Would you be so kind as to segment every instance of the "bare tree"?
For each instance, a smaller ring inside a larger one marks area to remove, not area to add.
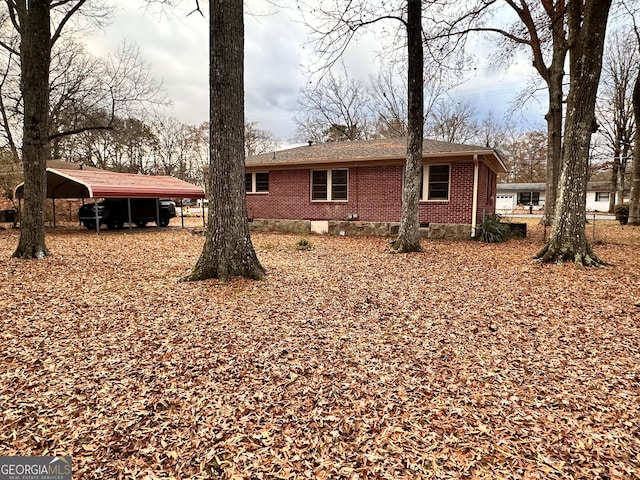
[[[571,261],[583,266],[596,266],[604,264],[593,252],[587,240],[585,232],[586,215],[585,208],[591,135],[595,122],[595,104],[602,65],[604,42],[611,0],[583,0],[570,2],[567,6],[566,14],[569,34],[570,85],[567,100],[567,109],[561,173],[559,185],[555,219],[547,244],[536,256],[541,262],[558,262]]]
[[[629,216],[628,223],[631,225],[640,225],[640,128],[637,128],[634,135],[633,166],[632,170],[631,189],[629,208]],[[633,95],[634,115],[636,125],[640,125],[640,73],[634,83]],[[638,34],[636,27],[636,36]]]
[[[24,102],[23,141],[24,206],[21,218],[21,232],[18,247],[12,256],[27,258],[43,258],[50,254],[45,244],[44,205],[46,194],[46,161],[49,156],[48,148],[49,136],[49,69],[52,39],[51,32],[50,2],[43,0],[30,0],[28,5],[23,1],[18,3],[6,2],[16,29],[20,34],[21,83]]]
[[[370,107],[375,125],[375,135],[384,138],[397,138],[406,137],[408,133],[407,116],[407,102],[408,98],[406,74],[407,67],[406,62],[395,62],[395,64],[385,65],[382,70],[370,78],[370,83],[368,87]],[[427,126],[433,114],[437,103],[456,82],[451,79],[448,71],[437,62],[429,62],[424,65],[423,78],[429,79],[423,84],[423,98],[424,121]],[[428,127],[424,134],[429,134]]]
[[[151,151],[152,167],[152,173],[156,175],[175,175],[179,172],[184,173],[186,166],[186,154],[189,148],[187,144],[188,139],[187,132],[188,126],[172,117],[157,116],[153,123],[151,128],[154,133],[154,138],[153,147]]]
[[[631,192],[629,206],[629,216],[628,223],[631,225],[640,225],[640,71],[638,71],[636,77],[632,94],[632,98],[634,117],[636,128],[634,134],[633,163],[631,183]],[[631,10],[627,5],[626,9],[633,23],[633,31],[636,41],[636,47],[640,53],[640,27],[637,21],[638,10]]]
[[[637,42],[634,35],[629,32],[620,31],[613,34],[608,41],[603,60],[603,70],[599,98],[596,106],[597,120],[599,124],[598,134],[604,138],[605,148],[605,155],[610,159],[607,163],[611,166],[611,190],[615,194],[610,196],[609,212],[613,212],[617,197],[621,202],[624,197],[627,161],[631,154],[633,136],[636,128],[633,111],[632,93],[634,81],[637,76],[640,64]]]
[[[522,182],[526,183],[535,182],[544,182],[546,178],[546,163],[547,159],[546,150],[547,146],[546,139],[546,132],[538,131],[520,133],[514,140],[505,144],[501,149],[508,160],[509,168],[508,177],[508,181],[513,182]]]
[[[418,0],[379,2],[364,0],[342,4],[338,1],[322,2],[312,5],[305,1],[298,0],[303,16],[311,14],[312,19],[307,18],[305,23],[312,28],[315,36],[317,52],[324,61],[325,68],[329,68],[339,60],[356,35],[377,23],[389,20],[397,21],[398,35],[406,35],[407,87],[407,152],[404,175],[402,212],[398,237],[393,245],[393,252],[406,252],[421,251],[419,232],[418,209],[423,138],[424,108],[423,80],[424,76],[424,62],[422,20],[422,2]]]
[[[160,82],[150,76],[150,68],[140,56],[138,48],[124,43],[120,45],[116,54],[101,58],[97,58],[87,53],[81,45],[73,41],[63,41],[53,53],[51,71],[51,90],[50,135],[53,145],[54,158],[58,158],[58,150],[61,143],[70,136],[93,130],[110,130],[128,124],[122,119],[141,117],[153,111],[156,106],[167,104]]]
[[[4,198],[11,199],[13,202],[13,189],[19,182],[22,177],[22,170],[21,165],[17,163],[11,150],[7,148],[0,148],[0,194]]]
[[[331,141],[358,140],[370,138],[372,132],[370,124],[371,114],[368,108],[368,97],[365,88],[361,82],[345,76],[337,76],[330,72],[321,78],[318,84],[308,86],[300,92],[299,102],[302,112],[302,116],[295,116],[294,121],[298,127],[297,138],[301,141],[311,140],[324,142]]]
[[[407,117],[407,99],[408,99],[406,79],[402,78],[400,73],[389,67],[370,77],[369,94],[369,99],[374,117],[375,127],[375,135],[384,138],[402,138],[406,137],[408,132]]]
[[[187,161],[185,175],[182,179],[186,181],[204,186],[204,168],[209,162],[209,135],[210,127],[208,122],[204,122],[198,125],[188,127],[187,132],[187,143],[189,147],[187,154]]]
[[[16,132],[13,127],[21,123],[21,109],[15,108],[22,103],[22,96],[20,85],[19,38],[13,27],[8,14],[0,18],[0,31],[2,35],[0,42],[0,63],[1,67],[0,88],[0,114],[1,118],[0,129],[6,147],[11,151],[13,162],[17,164],[21,161],[18,145],[19,139],[16,139]]]
[[[256,255],[249,233],[244,184],[244,37],[243,0],[221,0],[209,2],[210,24],[210,160],[206,183],[209,205],[208,222],[203,250],[191,273],[182,280],[189,281],[216,278],[225,280],[233,276],[241,276],[256,279],[264,278],[265,272]]]
[[[476,120],[477,112],[471,104],[441,99],[434,105],[431,116],[427,118],[426,130],[429,137],[451,143],[467,143],[475,141],[478,137],[480,128]]]
[[[0,5],[2,9],[0,17],[10,19],[12,25],[19,37],[19,47],[15,48],[13,43],[0,42],[0,47],[20,60],[21,91],[23,102],[22,154],[23,158],[24,190],[25,194],[21,222],[20,240],[13,256],[24,258],[45,258],[49,253],[45,243],[44,212],[44,205],[46,194],[46,161],[49,157],[50,125],[49,104],[50,86],[49,82],[52,46],[60,39],[63,31],[72,18],[87,14],[86,19],[93,23],[100,23],[110,11],[104,4],[88,6],[86,0],[60,0],[56,2],[41,0],[4,0]]]
[[[61,37],[51,48],[50,75],[50,106],[49,119],[53,158],[60,158],[67,137],[89,130],[112,129],[119,119],[145,115],[156,106],[168,104],[162,92],[162,84],[149,75],[150,69],[135,47],[122,42],[116,54],[102,58],[91,55],[77,39]],[[20,56],[16,53],[21,39],[8,19],[0,17],[0,46],[4,46],[4,51],[0,50],[0,87],[2,94],[0,101],[0,112],[2,120],[0,127],[8,145],[18,159],[23,109],[23,99],[20,87]]]
[[[261,129],[258,127],[256,122],[245,122],[245,156],[251,156],[270,151],[275,151],[278,147],[278,141],[273,133],[267,130]]]
[[[499,35],[502,40],[498,48],[499,56],[508,61],[515,50],[521,47],[527,48],[531,55],[533,65],[540,77],[545,83],[548,95],[548,111],[546,115],[548,141],[547,150],[547,182],[545,208],[543,223],[550,225],[554,216],[562,150],[563,92],[564,66],[569,46],[567,34],[567,0],[481,0],[470,6],[465,3],[451,2],[451,11],[460,13],[450,15],[449,20],[438,17],[434,19],[436,35],[435,39],[452,38],[458,42],[460,37],[473,32],[482,32]],[[506,6],[516,14],[518,21],[505,27],[498,22],[504,16],[496,15],[496,9],[501,10]]]
[[[421,0],[408,0],[406,22],[407,41],[408,117],[408,127],[407,150],[402,198],[403,199],[402,212],[398,236],[393,245],[393,251],[397,253],[420,252],[422,248],[420,243],[418,210],[420,193],[420,177],[423,156],[424,120],[424,96],[423,92],[424,72],[424,61],[422,31],[422,9]]]

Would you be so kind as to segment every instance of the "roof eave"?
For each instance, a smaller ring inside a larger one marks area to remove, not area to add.
[[[257,162],[248,161],[245,165],[245,169],[250,172],[262,170],[287,170],[296,169],[319,168],[338,165],[343,166],[362,166],[399,165],[404,164],[406,160],[406,156],[394,156],[361,157],[343,158],[320,158],[310,159],[306,158],[297,160],[269,160]],[[497,173],[503,173],[507,171],[505,164],[497,153],[492,150],[468,150],[470,151],[446,152],[427,152],[423,154],[423,159],[428,161],[444,159],[458,159],[461,161],[472,161],[476,155],[483,158],[488,165]]]

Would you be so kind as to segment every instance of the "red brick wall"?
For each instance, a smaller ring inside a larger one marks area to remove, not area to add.
[[[473,163],[455,163],[451,164],[450,177],[450,189],[448,201],[424,201],[420,203],[419,221],[422,223],[444,223],[467,224],[471,224],[472,208],[473,176]]]
[[[484,164],[480,162],[478,193],[478,199],[477,222],[481,223],[485,215],[491,215],[495,214],[496,179],[496,174]]]
[[[331,220],[346,220],[348,215],[356,213],[358,221],[399,221],[401,214],[402,180],[403,166],[378,166],[376,167],[349,167],[349,186],[347,202],[311,202],[310,197],[310,170],[287,170],[270,172],[269,194],[247,194],[247,200],[249,218]],[[420,202],[419,219],[420,223],[449,223],[470,224],[472,215],[473,163],[453,163],[451,168],[450,199],[444,202]],[[481,220],[483,208],[488,208],[486,191],[488,168],[481,163],[479,179],[479,196],[478,219]],[[493,186],[495,197],[495,174]]]

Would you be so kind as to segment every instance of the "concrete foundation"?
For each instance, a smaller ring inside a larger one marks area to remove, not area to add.
[[[370,222],[348,221],[321,221],[301,220],[255,219],[249,223],[251,231],[264,232],[273,232],[293,234],[320,234],[327,233],[331,235],[392,237],[398,235],[399,223],[395,222]],[[442,224],[430,223],[428,227],[419,228],[421,238],[440,239],[469,239],[471,235],[471,225],[459,224]]]

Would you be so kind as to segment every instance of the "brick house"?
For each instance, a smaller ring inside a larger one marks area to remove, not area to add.
[[[248,157],[245,164],[245,182],[248,213],[250,219],[269,219],[325,221],[374,222],[399,222],[401,216],[403,175],[406,153],[406,139],[374,140],[326,143],[300,147]],[[471,225],[471,235],[477,223],[482,221],[483,215],[495,213],[496,174],[507,170],[498,153],[491,148],[454,144],[425,139],[423,146],[422,192],[419,207],[419,220],[422,225],[437,224]]]

